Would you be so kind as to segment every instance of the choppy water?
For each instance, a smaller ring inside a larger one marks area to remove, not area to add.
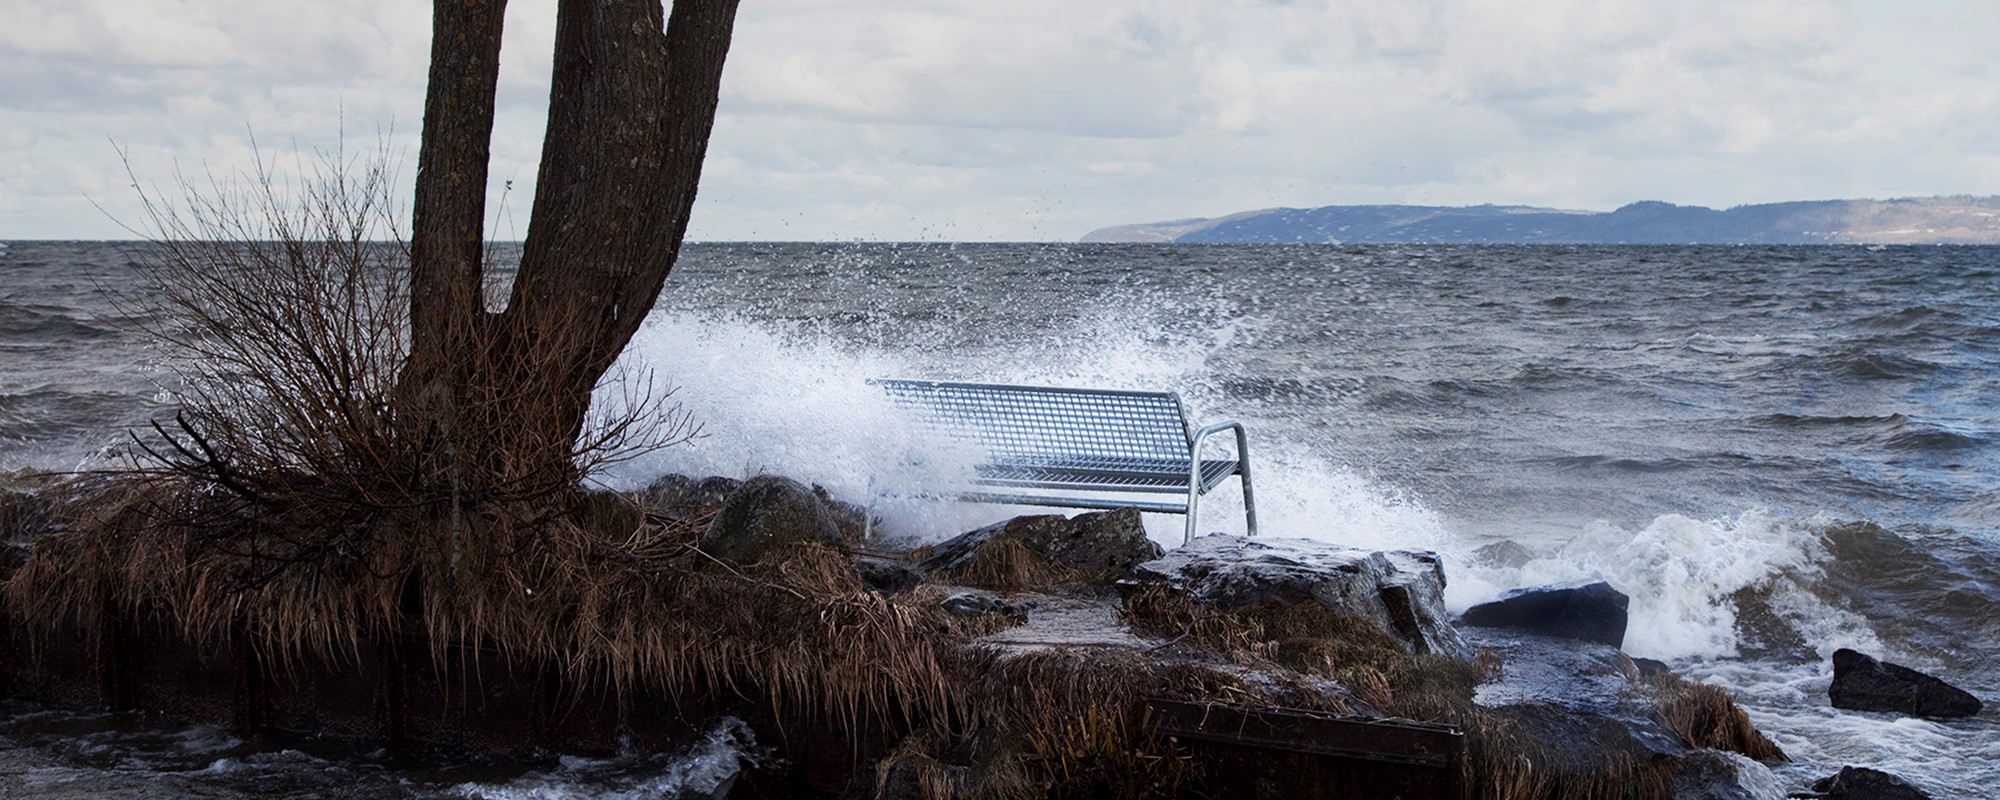
[[[2000,739],[1994,710],[1969,721],[1935,723],[1832,711],[1824,700],[1832,649],[1847,645],[1938,674],[1993,702],[2000,691],[2000,411],[2000,248],[956,245],[694,245],[627,360],[660,371],[707,428],[704,440],[626,466],[609,480],[639,482],[658,472],[785,472],[860,497],[900,444],[864,379],[903,376],[1180,390],[1199,420],[1237,416],[1249,425],[1266,531],[1373,546],[1431,547],[1445,554],[1459,608],[1522,584],[1602,576],[1633,596],[1628,649],[1742,693],[1754,719],[1799,761],[1777,776],[1788,789],[1852,763],[1898,772],[1941,797],[1984,797],[2000,785]],[[147,351],[95,289],[130,281],[127,245],[14,242],[0,260],[0,467],[71,468],[132,425],[171,410]],[[975,508],[894,510],[890,523],[929,536],[954,533],[1005,512]],[[1205,504],[1204,528],[1241,529],[1226,500]],[[1177,520],[1160,519],[1160,539],[1177,539]]]

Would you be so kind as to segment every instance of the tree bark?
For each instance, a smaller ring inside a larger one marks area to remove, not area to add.
[[[426,375],[444,365],[483,311],[483,226],[505,4],[505,0],[434,0],[434,33],[423,130],[412,213],[411,268],[411,315],[413,360]]]
[[[678,254],[691,211],[718,100],[719,86],[737,5],[736,0],[679,0],[665,21],[659,3],[646,0],[565,0],[560,4],[549,115],[531,222],[503,325],[516,337],[511,344],[556,354],[561,387],[571,396],[561,400],[562,429],[571,437],[580,429],[590,390],[624,348],[654,304]]]
[[[415,196],[411,264],[411,353],[396,399],[403,434],[417,451],[415,470],[433,498],[449,494],[453,519],[485,498],[541,494],[575,484],[575,448],[593,389],[647,316],[679,254],[712,126],[738,0],[678,0],[669,20],[658,0],[560,0],[549,113],[537,186],[520,267],[505,311],[488,315],[482,295],[483,214],[504,0],[434,0],[433,54]]]

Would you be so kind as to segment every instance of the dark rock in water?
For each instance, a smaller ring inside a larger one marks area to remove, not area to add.
[[[1061,515],[1034,515],[1018,517],[966,533],[934,546],[930,555],[919,567],[928,573],[960,569],[971,563],[976,552],[989,541],[1006,540],[1016,543],[1058,568],[1076,573],[1088,580],[1111,581],[1126,574],[1137,564],[1160,556],[1160,548],[1146,537],[1137,509],[1124,508],[1109,511],[1081,514],[1070,519]]]
[[[1670,675],[1674,674],[1670,666],[1662,661],[1640,657],[1632,657],[1632,661],[1640,674],[1645,677],[1654,677]]]
[[[1474,551],[1474,556],[1487,565],[1508,568],[1519,568],[1535,558],[1533,553],[1523,546],[1511,540],[1503,540],[1480,547]]]
[[[1775,779],[1769,768],[1750,759],[1692,746],[1664,725],[1658,691],[1634,669],[1633,660],[1614,647],[1507,628],[1468,628],[1463,633],[1470,643],[1497,656],[1499,672],[1478,686],[1474,700],[1512,735],[1536,750],[1536,769],[1555,784],[1621,786],[1615,781],[1639,778],[1647,773],[1670,776],[1673,800],[1768,798]]]
[[[1740,757],[1713,750],[1695,750],[1677,758],[1670,795],[1673,800],[1759,800],[1762,794],[1744,786],[1742,772],[1747,760],[1739,761]]]
[[[1839,709],[1896,713],[1910,716],[1940,718],[1972,716],[1980,712],[1983,704],[1976,697],[1935,677],[1895,664],[1883,662],[1853,650],[1842,648],[1833,653],[1834,678],[1828,690],[1832,706]]]
[[[1894,775],[1868,768],[1848,766],[1835,775],[1813,782],[1810,793],[1795,793],[1789,796],[1796,798],[1822,798],[1826,800],[1931,800],[1928,795]]]
[[[898,593],[909,590],[922,581],[922,575],[910,566],[896,560],[862,555],[855,560],[857,571],[864,585],[885,595]]]
[[[1200,538],[1157,559],[1138,565],[1120,588],[1129,592],[1156,585],[1183,593],[1198,604],[1224,612],[1289,607],[1304,602],[1314,602],[1338,614],[1366,620],[1419,653],[1439,653],[1470,659],[1471,651],[1450,624],[1441,598],[1445,580],[1440,563],[1434,554],[1414,552],[1380,553],[1311,541],[1212,535]]]
[[[792,480],[776,476],[759,476],[744,482],[724,500],[722,507],[698,543],[702,550],[717,558],[744,563],[754,562],[775,550],[810,541],[838,547],[843,543],[837,524],[819,497],[808,488]]]
[[[1541,634],[1620,647],[1626,630],[1629,597],[1602,581],[1582,586],[1533,588],[1516,591],[1499,600],[1475,606],[1461,617],[1460,622],[1467,626],[1511,628],[1533,631]]]

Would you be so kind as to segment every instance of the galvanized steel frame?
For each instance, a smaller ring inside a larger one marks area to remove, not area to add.
[[[1185,515],[1185,540],[1194,538],[1200,498],[1232,474],[1241,478],[1248,532],[1255,536],[1257,527],[1245,428],[1233,419],[1189,431],[1184,407],[1177,393],[916,380],[877,379],[868,382],[882,387],[896,405],[921,412],[918,424],[930,430],[985,447],[990,462],[980,465],[975,484],[1020,489],[1049,489],[1095,493],[1187,493],[1183,503],[1059,495],[967,492],[958,496],[965,501],[1100,509],[1135,507],[1143,511]],[[1225,432],[1234,432],[1236,459],[1200,459],[1209,437]]]

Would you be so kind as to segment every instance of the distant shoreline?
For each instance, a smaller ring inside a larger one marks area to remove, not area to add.
[[[1361,205],[1262,209],[1213,218],[1193,218],[1101,228],[1082,236],[1081,243],[1275,244],[1814,245],[2000,245],[2000,197],[1951,196],[1884,200],[1805,201],[1738,206],[1722,210],[1652,201],[1636,202],[1606,213],[1523,206],[1463,206]]]

